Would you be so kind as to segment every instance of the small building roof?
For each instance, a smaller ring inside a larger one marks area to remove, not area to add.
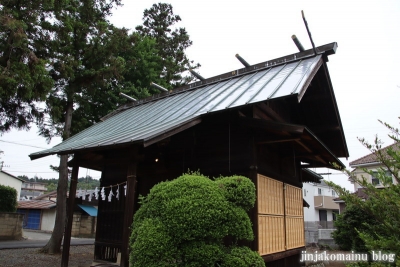
[[[302,178],[303,182],[308,182],[321,183],[321,180],[323,180],[323,177],[317,173],[309,169],[305,168],[303,168],[302,171]]]
[[[42,200],[46,199],[50,200],[52,198],[56,198],[57,196],[57,191],[55,190],[48,193],[44,194],[42,194],[40,195],[35,198],[35,200]]]
[[[78,204],[78,206],[90,216],[98,217],[97,216],[98,212],[97,208],[94,208],[96,207],[86,205]]]
[[[30,200],[26,201],[18,201],[18,209],[50,209],[56,207],[56,203],[54,201],[48,200]]]
[[[5,170],[1,170],[0,172],[5,174],[11,177],[21,181],[24,182],[25,182],[25,180],[21,178],[15,176],[9,173],[4,171]]]
[[[349,163],[350,167],[356,167],[365,165],[369,164],[378,163],[378,161],[377,157],[375,153],[371,153],[367,155],[353,161]],[[395,143],[380,149],[383,151],[381,152],[386,152],[389,148],[393,149],[397,151],[400,149],[400,145],[399,143]]]

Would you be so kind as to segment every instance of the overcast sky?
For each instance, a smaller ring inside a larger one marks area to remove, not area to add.
[[[235,57],[238,52],[250,65],[298,52],[291,39],[291,34],[296,34],[306,49],[310,49],[311,45],[301,15],[301,9],[304,11],[316,46],[334,42],[338,43],[337,54],[329,56],[328,66],[350,154],[350,159],[341,159],[347,166],[349,162],[370,153],[357,141],[357,137],[364,137],[372,141],[376,133],[388,145],[392,143],[387,137],[388,131],[376,120],[380,119],[398,127],[400,111],[399,101],[400,93],[400,1],[376,0],[378,1],[320,1],[297,1],[258,1],[250,0],[237,2],[231,1],[191,1],[175,0],[170,2],[174,9],[174,13],[181,16],[182,21],[178,26],[185,27],[194,45],[187,50],[188,57],[203,66],[197,71],[204,77],[208,78],[243,67]],[[45,178],[50,178],[58,176],[49,170],[48,164],[59,164],[56,156],[31,161],[27,154],[58,144],[61,139],[55,139],[49,145],[33,130],[29,132],[23,131],[13,131],[0,137],[0,149],[4,151],[2,158],[6,167],[2,169],[15,175],[39,176]],[[124,6],[117,8],[110,20],[117,26],[133,29],[142,22],[143,11],[156,2],[147,0],[135,1],[122,0]],[[352,190],[351,185],[343,175],[333,174],[325,177]],[[6,142],[16,142],[42,148],[23,146]],[[99,172],[89,171],[90,175],[99,178]],[[79,176],[85,176],[88,171],[81,168]],[[329,171],[319,168],[320,173]]]

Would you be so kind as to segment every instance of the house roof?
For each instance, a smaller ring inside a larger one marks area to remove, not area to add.
[[[40,195],[35,198],[35,200],[41,200],[53,198],[56,198],[57,194],[57,191],[55,190],[53,191],[52,191],[48,193]]]
[[[273,99],[294,96],[300,101],[312,79],[323,63],[323,56],[335,53],[337,46],[336,42],[318,48],[319,54],[315,55],[309,50],[270,61],[265,62],[202,81],[187,85],[179,89],[156,95],[149,98],[125,105],[105,117],[103,121],[94,125],[75,135],[53,148],[30,154],[31,160],[54,154],[69,154],[81,151],[96,150],[118,145],[129,145],[135,143],[141,143],[146,147],[160,140],[200,123],[203,115]]]
[[[98,211],[98,209],[92,206],[79,204],[77,205],[90,216],[92,216],[97,217]]]
[[[377,157],[375,153],[371,153],[367,155],[353,161],[348,164],[352,167],[354,167],[361,166],[367,164],[378,163]],[[381,149],[383,153],[384,152],[385,152],[390,148],[391,148],[397,151],[398,150],[400,149],[399,146],[400,146],[399,143],[395,143]]]
[[[309,169],[305,168],[303,168],[302,171],[302,181],[305,182],[309,182],[320,183],[323,178],[322,176],[315,172]]]
[[[25,182],[25,180],[21,178],[15,176],[9,173],[2,170],[0,172],[5,174],[11,177],[21,181],[24,182]]]
[[[43,194],[35,198],[35,200],[39,200],[55,198],[57,197],[57,191],[55,190],[50,192],[49,193]],[[87,196],[91,193],[93,194],[95,190],[84,190],[78,189],[76,192],[76,196],[77,198],[79,194],[83,192],[85,192]],[[67,192],[67,197],[69,196],[69,192]]]
[[[26,201],[18,201],[18,209],[50,209],[56,207],[56,203],[54,201],[46,200],[30,200]]]

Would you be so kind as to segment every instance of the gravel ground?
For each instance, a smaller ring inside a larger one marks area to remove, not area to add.
[[[44,267],[59,267],[61,264],[61,260],[62,254],[57,254],[53,255],[38,253],[38,248],[26,248],[24,249],[8,249],[0,250],[0,267]],[[71,246],[70,250],[69,267],[89,267],[93,261],[94,255],[94,245],[82,245],[80,246]]]

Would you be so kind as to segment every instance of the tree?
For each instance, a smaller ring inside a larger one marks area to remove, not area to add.
[[[347,174],[364,188],[364,193],[368,196],[366,200],[362,200],[353,194],[333,183],[329,183],[339,195],[346,203],[346,205],[350,205],[361,210],[376,223],[369,223],[360,221],[358,226],[354,226],[359,238],[364,242],[365,246],[368,251],[381,251],[384,253],[394,253],[396,256],[396,266],[400,266],[400,186],[399,182],[400,158],[400,145],[398,137],[399,130],[385,123],[383,123],[392,133],[388,135],[397,144],[386,149],[382,149],[382,143],[377,137],[372,145],[364,139],[359,139],[361,143],[373,153],[375,154],[378,160],[383,166],[378,171],[378,177],[386,188],[380,189],[369,183],[365,177],[359,179],[352,177],[351,172],[345,171]],[[365,172],[371,175],[374,172],[364,169]],[[393,178],[396,182],[395,184],[391,183]]]
[[[82,1],[72,0],[58,3],[44,19],[46,28],[53,34],[47,42],[48,56],[50,62],[48,70],[54,82],[52,90],[47,97],[45,113],[49,115],[43,122],[39,124],[40,134],[44,136],[49,140],[54,136],[62,136],[63,141],[71,136],[71,127],[80,128],[73,125],[72,117],[74,109],[87,105],[87,96],[98,90],[113,87],[123,69],[124,59],[114,56],[118,43],[118,38],[123,30],[113,27],[106,19],[114,5],[120,5],[120,0],[86,0]],[[65,226],[66,210],[66,194],[68,186],[68,170],[67,165],[68,155],[60,155],[59,178],[57,189],[57,201],[55,225],[51,238],[42,251],[52,253],[59,253]],[[78,120],[75,125],[80,125]]]
[[[255,205],[255,186],[247,177],[237,176],[220,178],[214,181],[197,173],[183,175],[175,180],[160,183],[154,186],[146,197],[142,197],[140,207],[135,214],[130,241],[131,251],[131,263],[133,267],[140,266],[237,266],[241,267],[258,266],[265,266],[263,259],[255,252],[246,247],[239,246],[238,241],[250,241],[254,238],[251,226],[251,222],[246,212]]]
[[[365,230],[364,224],[370,225],[377,223],[371,216],[359,207],[352,205],[349,203],[346,207],[345,211],[341,214],[340,214],[335,222],[335,226],[336,230],[332,234],[336,244],[343,250],[349,251],[364,252],[368,252],[364,242],[359,236],[359,231]],[[360,224],[361,221],[363,224]]]
[[[121,105],[126,103],[128,100],[119,96],[119,91],[137,99],[141,99],[160,92],[158,89],[150,87],[150,82],[154,82],[167,88],[171,88],[161,77],[161,73],[162,67],[157,63],[161,60],[158,51],[155,47],[155,40],[149,37],[143,37],[135,33],[129,35],[126,29],[121,29],[116,33],[119,37],[111,40],[113,42],[118,42],[117,47],[109,48],[104,48],[109,51],[114,51],[114,56],[123,59],[123,68],[120,69],[120,74],[117,80],[112,80],[108,86],[99,87],[89,93],[82,94],[79,105],[73,112],[71,132],[72,135],[100,121],[100,119]]]
[[[95,123],[126,100],[119,97],[119,91],[141,98],[160,91],[149,87],[150,81],[154,81],[168,88],[172,87],[163,78],[164,67],[156,46],[156,41],[150,36],[135,33],[129,34],[127,29],[119,29],[110,24],[106,17],[111,15],[112,8],[121,4],[121,0],[63,0],[39,2],[35,0],[23,1],[9,0],[0,4],[3,12],[1,18],[0,33],[3,38],[0,42],[4,52],[0,52],[0,71],[1,101],[6,101],[0,105],[0,132],[15,127],[29,127],[29,123],[36,120],[39,127],[39,133],[50,141],[53,136],[61,136],[63,140]],[[57,203],[55,227],[48,243],[42,250],[51,253],[59,253],[65,224],[66,212],[66,194],[68,186],[68,170],[67,165],[68,155],[61,155],[57,191]],[[40,110],[38,102],[45,100],[45,108]],[[15,54],[11,61],[10,56]]]
[[[193,44],[185,28],[174,28],[175,24],[181,21],[180,15],[174,15],[172,5],[164,3],[153,4],[152,8],[144,10],[143,24],[136,27],[138,33],[143,36],[150,36],[156,40],[156,47],[159,51],[161,58],[160,65],[163,67],[162,72],[162,78],[174,88],[179,87],[190,82],[193,78],[190,76],[182,76],[182,73],[188,70],[189,66],[194,69],[200,67],[200,64],[190,61],[184,51]]]
[[[43,26],[43,22],[40,18],[52,6],[53,2],[48,0],[41,1],[33,0],[29,1],[8,0],[0,2],[0,133],[8,131],[12,128],[24,129],[29,129],[31,122],[39,122],[43,119],[44,111],[39,107],[38,103],[45,100],[46,96],[53,86],[53,81],[46,69],[48,65],[46,58],[44,44],[50,33]]]

